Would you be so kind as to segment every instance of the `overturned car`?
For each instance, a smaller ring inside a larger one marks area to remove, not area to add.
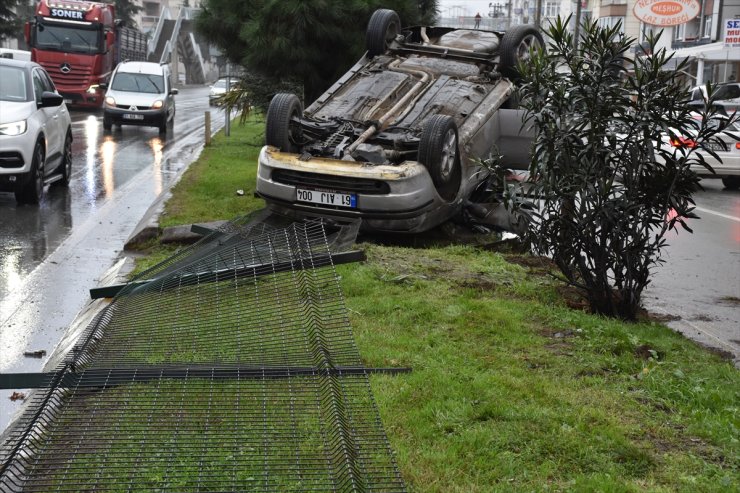
[[[477,161],[501,154],[502,165],[516,169],[527,169],[530,137],[523,133],[521,111],[510,108],[518,61],[529,56],[530,49],[544,44],[537,28],[524,24],[503,32],[435,27],[402,27],[395,11],[383,9],[372,14],[366,33],[366,53],[346,74],[305,110],[297,96],[285,92],[274,96],[266,116],[266,145],[260,152],[256,191],[273,207],[326,217],[361,218],[364,230],[414,233],[431,229],[459,213],[468,197],[488,176]]]

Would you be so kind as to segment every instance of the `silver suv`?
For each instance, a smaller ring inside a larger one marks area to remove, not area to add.
[[[33,62],[0,58],[0,190],[14,192],[18,203],[38,203],[43,198],[45,185],[55,183],[67,186],[71,178],[72,154],[71,147],[72,143],[71,120],[62,96],[57,92],[51,79],[41,66]]]

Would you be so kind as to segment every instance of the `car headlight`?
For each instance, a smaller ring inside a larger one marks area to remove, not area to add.
[[[154,109],[158,109],[163,107],[163,101],[161,100],[157,100],[152,104],[152,108]]]
[[[105,103],[110,106],[115,106],[116,104],[115,100],[113,97],[109,96],[105,98]]]
[[[21,121],[12,122],[10,123],[0,124],[0,135],[15,136],[23,134],[27,129],[27,123],[25,119]]]

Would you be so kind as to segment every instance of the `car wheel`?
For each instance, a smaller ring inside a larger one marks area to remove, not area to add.
[[[266,144],[275,147],[284,152],[297,152],[302,138],[302,131],[300,125],[294,121],[294,118],[301,118],[303,110],[302,105],[298,97],[291,93],[279,93],[274,96],[269,105],[266,117]]]
[[[158,124],[159,133],[162,134],[166,134],[167,132],[167,128],[168,124],[167,117],[168,116],[164,115],[161,120],[159,126]]]
[[[112,130],[112,121],[111,117],[105,114],[104,113],[103,120],[103,127],[104,131],[109,132]]]
[[[388,9],[378,9],[372,15],[369,21],[366,33],[366,48],[370,57],[373,57],[385,53],[389,45],[401,31],[401,24],[399,16],[395,11]]]
[[[16,202],[21,203],[38,204],[43,197],[44,191],[44,165],[45,153],[41,142],[37,141],[34,150],[32,163],[30,171],[25,178],[26,178],[15,192]]]
[[[426,167],[440,196],[446,200],[454,199],[459,189],[461,176],[461,170],[458,145],[458,138],[457,127],[452,117],[445,115],[434,115],[426,121],[421,135],[418,152],[418,161]]]
[[[737,190],[740,186],[740,176],[730,176],[722,178],[722,182],[725,187],[730,190]]]
[[[544,41],[540,32],[535,26],[524,24],[515,26],[505,32],[501,41],[499,48],[499,71],[505,76],[515,80],[519,79],[517,67],[518,62],[529,59],[530,49],[544,47]]]
[[[58,183],[62,186],[67,187],[70,183],[72,171],[72,137],[71,130],[68,130],[66,136],[64,145],[62,162],[60,168],[62,178]]]

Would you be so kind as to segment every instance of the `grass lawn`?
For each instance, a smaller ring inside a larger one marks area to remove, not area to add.
[[[367,262],[337,267],[360,353],[367,366],[411,366],[412,374],[371,376],[372,389],[403,477],[412,491],[429,492],[538,491],[652,491],[667,492],[740,491],[740,373],[727,361],[648,318],[634,325],[590,315],[573,302],[572,294],[548,275],[549,265],[527,256],[499,253],[468,246],[414,248],[359,244],[368,254]],[[162,218],[162,226],[233,218],[262,207],[262,201],[253,197],[257,155],[263,139],[263,122],[253,119],[246,125],[233,125],[231,138],[219,134],[178,184]],[[153,244],[140,268],[156,263],[172,253],[172,249]]]

